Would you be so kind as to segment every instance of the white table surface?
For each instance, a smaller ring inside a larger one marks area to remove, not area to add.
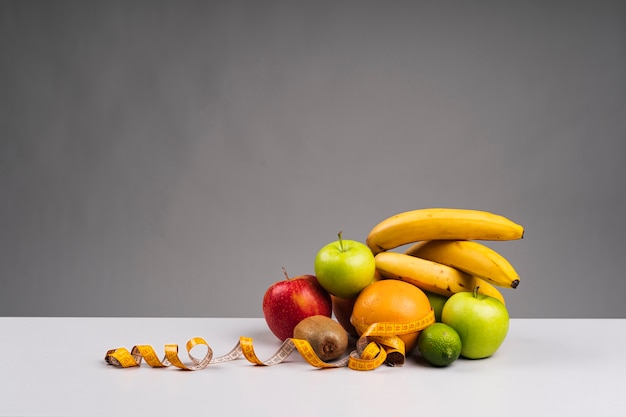
[[[105,364],[104,357],[108,349],[145,344],[152,345],[161,357],[165,343],[178,343],[182,361],[189,363],[184,344],[195,335],[205,338],[217,357],[227,353],[243,335],[254,338],[256,353],[262,360],[270,357],[281,344],[267,329],[264,319],[168,318],[0,318],[0,416],[79,416],[196,415],[305,416],[381,416],[385,415],[440,416],[626,416],[626,319],[512,319],[509,334],[499,351],[491,358],[473,361],[460,359],[447,368],[433,368],[421,362],[414,354],[403,367],[381,367],[364,373],[346,368],[321,370],[311,367],[295,351],[285,363],[269,367],[256,366],[244,359],[212,365],[201,371],[182,371],[175,368],[152,368],[144,363],[139,367],[122,369]]]

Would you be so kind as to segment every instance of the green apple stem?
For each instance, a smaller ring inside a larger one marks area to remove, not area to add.
[[[476,298],[477,298],[477,297],[479,286],[475,286],[474,290],[473,291],[473,297]]]
[[[344,252],[344,250],[342,238],[342,231],[339,231],[338,234],[338,238],[340,246],[342,252]]]
[[[290,279],[287,272],[285,267],[283,266],[282,268],[284,275],[286,279],[286,280],[290,280]]]

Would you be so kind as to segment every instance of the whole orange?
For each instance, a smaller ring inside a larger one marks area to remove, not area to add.
[[[351,321],[360,336],[373,323],[396,323],[401,324],[418,322],[424,320],[433,312],[428,298],[422,290],[414,285],[403,281],[392,279],[387,279],[374,282],[360,292],[355,301],[351,317]],[[407,355],[416,347],[419,330],[409,333],[396,335],[405,343],[405,351]]]

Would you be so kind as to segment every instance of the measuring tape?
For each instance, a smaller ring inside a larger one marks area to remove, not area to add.
[[[105,360],[109,365],[124,368],[140,366],[143,360],[154,369],[173,366],[183,370],[194,371],[205,369],[208,365],[233,361],[243,357],[251,363],[260,366],[271,366],[281,363],[295,350],[311,365],[317,368],[334,368],[345,367],[361,371],[373,370],[386,362],[392,366],[403,364],[405,355],[404,343],[398,336],[419,331],[436,321],[433,309],[424,317],[408,323],[377,323],[370,325],[359,323],[353,323],[361,335],[357,341],[356,348],[346,357],[331,363],[322,361],[317,355],[308,341],[302,339],[288,338],[269,359],[260,360],[254,351],[253,338],[242,336],[234,348],[225,355],[213,358],[213,351],[203,337],[195,337],[186,342],[186,350],[192,364],[186,364],[180,359],[178,344],[166,344],[164,358],[160,360],[151,345],[136,345],[129,351],[123,347],[106,351]],[[192,349],[199,345],[206,347],[206,353],[200,360],[191,354]]]

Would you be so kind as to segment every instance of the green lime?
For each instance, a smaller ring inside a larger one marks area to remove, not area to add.
[[[451,327],[443,323],[434,323],[422,330],[418,338],[418,342],[417,346],[420,353],[426,361],[435,366],[442,367],[447,366],[459,358],[461,350],[461,340],[458,333]]]
[[[445,303],[450,297],[427,291],[423,291],[427,296],[434,311],[436,321],[439,322],[441,321],[441,314]]]

